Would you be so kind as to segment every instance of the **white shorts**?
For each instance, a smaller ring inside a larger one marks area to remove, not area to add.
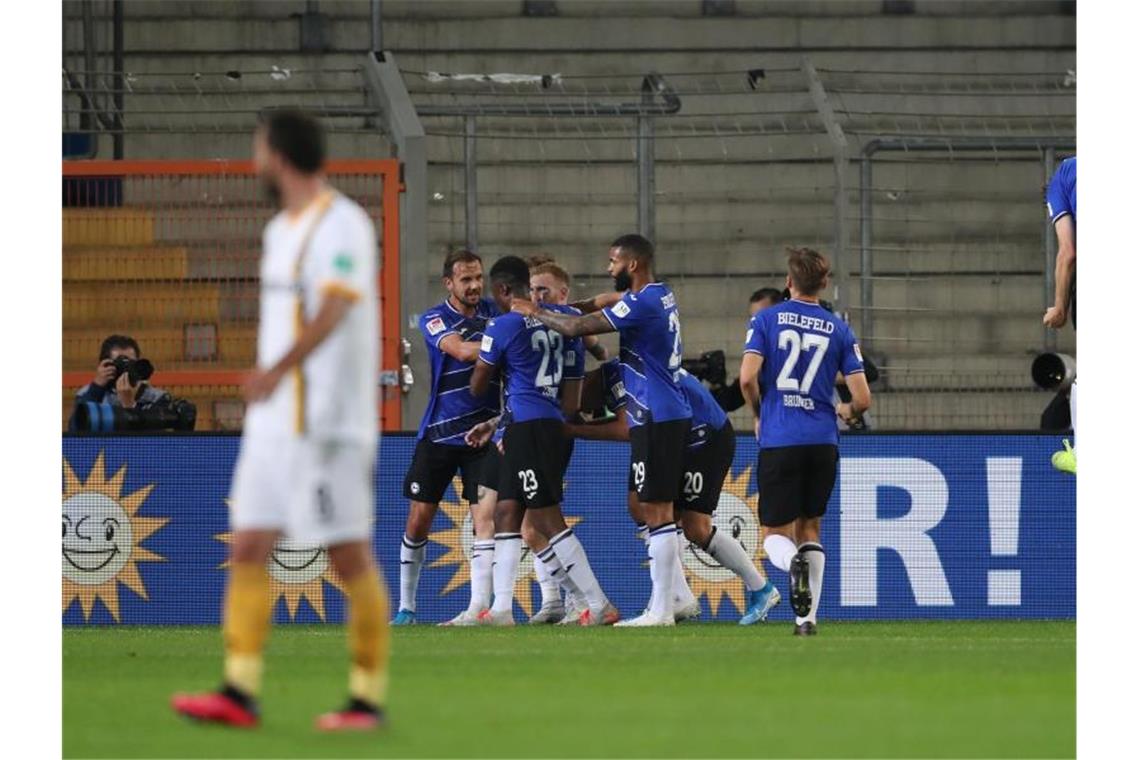
[[[374,483],[375,447],[353,442],[282,438],[266,439],[243,437],[231,488],[231,523],[234,530],[278,530],[293,540],[332,546],[371,538],[374,509]]]

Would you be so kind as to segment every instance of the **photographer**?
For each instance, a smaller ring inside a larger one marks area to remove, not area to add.
[[[99,360],[93,381],[77,391],[76,409],[89,402],[142,411],[158,404],[169,398],[168,394],[142,380],[135,384],[131,384],[131,373],[127,371],[127,365],[140,359],[140,350],[137,342],[132,337],[121,335],[111,335],[103,341],[99,355]],[[76,411],[72,412],[68,427],[71,432],[82,429],[78,423]]]

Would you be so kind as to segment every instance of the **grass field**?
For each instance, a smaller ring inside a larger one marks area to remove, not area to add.
[[[1071,622],[909,622],[826,624],[816,639],[792,638],[789,626],[684,625],[673,629],[444,629],[422,626],[395,633],[389,729],[374,736],[321,736],[311,730],[313,715],[342,702],[346,654],[342,628],[332,626],[277,628],[270,639],[262,728],[250,733],[193,725],[176,718],[167,707],[170,692],[214,687],[219,677],[220,635],[216,628],[178,627],[67,628],[63,644],[64,757],[602,757],[822,757],[1071,757],[1075,755],[1075,624]]]

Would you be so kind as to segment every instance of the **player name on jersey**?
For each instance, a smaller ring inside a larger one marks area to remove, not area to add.
[[[790,312],[782,312],[777,315],[779,325],[787,325],[832,335],[835,329],[835,323],[827,319]]]

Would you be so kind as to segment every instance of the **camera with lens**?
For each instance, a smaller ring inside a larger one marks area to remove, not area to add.
[[[112,384],[118,381],[121,376],[126,373],[132,386],[137,386],[140,382],[148,380],[153,375],[154,367],[150,361],[144,358],[132,359],[124,355],[120,355],[111,361],[114,368],[114,375],[112,379]]]
[[[724,386],[726,382],[726,364],[725,353],[722,349],[703,352],[699,357],[690,359],[682,359],[681,366],[690,374],[716,388]]]
[[[93,432],[152,431],[172,430],[177,431],[193,431],[196,423],[196,406],[188,400],[176,398],[164,393],[157,401],[144,407],[126,408],[103,403],[83,402],[77,406],[75,414],[76,428],[81,431]]]

